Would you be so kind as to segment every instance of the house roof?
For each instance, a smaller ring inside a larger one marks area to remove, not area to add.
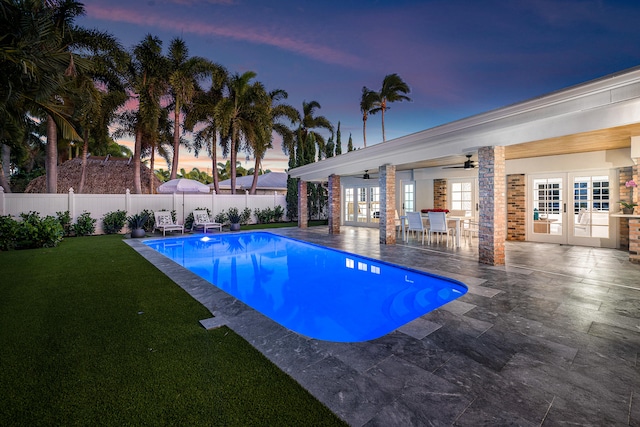
[[[287,189],[287,173],[281,172],[270,172],[258,176],[257,189],[266,190],[283,191]],[[243,189],[250,189],[253,181],[253,175],[248,175],[246,176],[241,176],[236,178],[236,189],[240,190]],[[222,189],[231,189],[231,179],[220,181],[219,186]]]
[[[134,190],[133,167],[133,162],[126,158],[119,158],[107,156],[92,156],[87,159],[85,180],[83,194],[124,194],[127,189]],[[58,176],[57,193],[67,193],[71,187],[77,192],[79,188],[81,173],[82,158],[77,157],[58,166]],[[149,194],[151,188],[156,188],[162,183],[147,166],[142,163],[140,167],[141,175],[141,185],[143,194]],[[28,193],[46,193],[46,176],[43,175],[32,180],[24,190]],[[153,183],[150,188],[150,179]]]
[[[592,151],[629,147],[631,136],[640,135],[640,66],[522,102],[452,122],[290,170],[288,175],[308,181],[325,181],[330,174],[346,176],[374,172],[383,164],[395,164],[397,171],[439,166],[460,165],[466,160],[464,155],[475,153],[481,146],[505,146],[505,154],[507,161],[511,159]]]

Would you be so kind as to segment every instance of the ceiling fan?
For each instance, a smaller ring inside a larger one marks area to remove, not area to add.
[[[476,166],[474,162],[474,161],[471,160],[472,155],[470,154],[468,154],[466,155],[467,159],[462,166],[455,166],[443,167],[446,168],[462,168],[466,170],[470,169],[474,169]]]

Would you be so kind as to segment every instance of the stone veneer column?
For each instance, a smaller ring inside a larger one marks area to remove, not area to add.
[[[341,211],[341,199],[340,176],[332,174],[328,179],[328,187],[329,219],[328,217],[329,234],[339,234],[341,221],[340,215]]]
[[[433,183],[434,191],[434,204],[433,208],[438,209],[448,209],[447,198],[447,179],[434,179]],[[416,206],[416,211],[418,208]]]
[[[381,244],[396,244],[396,230],[395,219],[396,201],[395,197],[396,193],[396,169],[395,165],[387,165],[380,166],[379,171],[380,205],[381,208],[379,230]]]
[[[629,232],[629,261],[633,263],[640,264],[640,219],[636,218],[629,218],[628,222]]]
[[[526,188],[525,184],[526,180],[524,174],[513,174],[507,176],[507,240],[514,241],[526,241],[526,229],[525,225],[526,215],[526,206],[525,202]]]
[[[307,182],[300,179],[298,181],[298,228],[308,228],[308,212],[307,189]]]
[[[625,183],[633,178],[633,172],[632,167],[625,167],[619,169],[619,200],[626,201],[631,200],[631,189],[626,187]],[[629,249],[629,222],[628,218],[619,218],[619,244],[621,249]],[[618,204],[615,206],[611,206],[610,211],[622,211],[622,206]]]
[[[478,152],[479,166],[478,178],[479,182],[480,215],[479,220],[479,262],[491,265],[505,265],[506,211],[506,199],[505,158],[504,146],[496,147],[481,147]]]

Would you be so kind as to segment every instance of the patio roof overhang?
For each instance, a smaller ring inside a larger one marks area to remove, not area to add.
[[[405,170],[463,164],[466,154],[475,153],[480,146],[505,146],[505,156],[507,160],[522,158],[605,150],[630,147],[632,136],[640,135],[640,66],[618,73],[522,102],[442,125],[290,170],[289,176],[311,182],[326,181],[330,174],[345,176],[362,174],[366,169],[371,173],[384,164],[394,164],[397,170]]]

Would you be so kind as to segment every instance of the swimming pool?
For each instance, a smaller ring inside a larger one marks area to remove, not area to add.
[[[248,233],[206,235],[148,240],[145,244],[285,327],[307,337],[336,342],[355,342],[375,339],[467,293],[466,285],[454,280],[265,232]]]

